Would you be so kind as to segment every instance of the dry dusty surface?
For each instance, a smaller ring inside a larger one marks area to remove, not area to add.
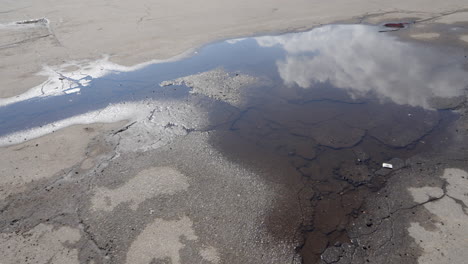
[[[463,263],[468,245],[467,237],[468,125],[465,102],[457,110],[462,117],[449,128],[452,139],[444,151],[395,161],[399,165],[387,179],[383,188],[371,193],[359,208],[345,209],[346,199],[338,192],[329,195],[340,202],[317,202],[317,209],[303,208],[304,183],[298,171],[290,168],[274,155],[254,153],[251,163],[268,160],[268,166],[259,167],[225,155],[212,142],[224,141],[212,133],[213,128],[224,125],[223,120],[233,121],[236,109],[219,111],[219,119],[204,124],[206,102],[200,99],[185,105],[166,105],[160,108],[144,108],[137,122],[98,123],[70,126],[31,140],[18,140],[0,149],[0,246],[1,264],[20,263],[301,263],[298,253],[303,248],[320,249],[310,258],[317,263]],[[465,27],[468,20],[466,1],[459,0],[432,2],[422,1],[332,1],[276,0],[246,1],[209,0],[205,1],[35,1],[3,1],[0,10],[0,97],[12,101],[19,95],[47,80],[58,69],[64,72],[93,70],[94,61],[108,54],[110,62],[95,64],[113,68],[169,58],[210,41],[255,34],[302,30],[318,25],[340,21],[370,23],[408,19],[419,22],[407,31],[396,32],[403,38],[460,46],[467,45],[467,34],[452,33],[447,28]],[[298,234],[298,226],[305,225],[307,210],[329,211],[335,207],[349,214],[348,226],[321,218],[322,229],[330,232],[314,232],[306,243]],[[212,81],[227,83],[228,103],[237,104],[239,96],[236,89],[243,83],[255,81],[249,76],[234,76],[214,70]],[[192,82],[195,93],[203,93],[212,98],[218,98],[200,79],[203,74],[173,82]],[[355,137],[337,140],[338,147],[352,145],[363,136],[356,128]],[[312,134],[319,142],[330,142],[328,133]],[[317,155],[298,148],[298,155],[312,159]],[[335,236],[333,244],[322,243],[331,234]],[[228,146],[242,153],[248,149],[241,146]],[[49,82],[52,91],[60,84]],[[16,23],[27,20],[37,20],[32,23]]]

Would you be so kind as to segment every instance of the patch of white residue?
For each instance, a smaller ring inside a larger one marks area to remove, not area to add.
[[[199,106],[195,106],[181,102],[168,100],[164,101],[151,101],[153,100],[130,103],[125,103],[113,104],[103,109],[90,112],[47,124],[43,126],[21,131],[1,137],[0,138],[0,146],[5,146],[12,145],[27,141],[56,131],[69,126],[78,124],[109,123],[127,120],[134,124],[127,130],[123,131],[119,134],[122,138],[121,140],[120,149],[133,151],[140,150],[145,150],[158,147],[169,142],[175,137],[179,135],[185,135],[190,130],[199,128],[208,123],[208,113],[202,110]]]
[[[132,103],[118,104],[111,105],[104,109],[87,113],[44,125],[40,127],[25,130],[4,136],[0,138],[0,146],[5,146],[17,144],[32,139],[40,137],[47,134],[52,133],[58,130],[72,125],[79,124],[104,123],[110,123],[125,120],[132,120],[137,119],[139,115],[144,114],[147,107],[145,104]]]
[[[235,39],[232,39],[224,41],[229,44],[235,44],[242,41],[246,40],[246,38],[239,38]]]
[[[93,79],[105,76],[111,73],[115,74],[137,70],[152,64],[174,61],[179,60],[193,51],[190,50],[180,55],[167,60],[153,60],[132,66],[125,66],[114,63],[110,61],[110,56],[105,55],[102,59],[92,61],[88,60],[72,61],[59,65],[52,66],[48,65],[44,65],[42,71],[38,72],[37,75],[44,76],[48,78],[45,82],[34,87],[22,94],[7,98],[0,98],[0,106],[3,106],[22,101],[37,97],[55,96],[65,94],[72,89],[88,86]],[[74,70],[69,71],[70,67]]]

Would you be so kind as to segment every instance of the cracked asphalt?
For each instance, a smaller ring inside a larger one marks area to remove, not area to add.
[[[320,85],[311,90],[301,86],[311,80],[300,78],[295,87],[287,84],[287,63],[275,63],[285,82],[280,84],[264,76],[256,77],[240,72],[230,72],[220,68],[159,83],[164,90],[185,84],[189,90],[178,97],[165,100],[147,100],[133,104],[120,104],[93,112],[93,116],[124,114],[137,117],[128,121],[74,125],[60,125],[50,133],[33,139],[21,138],[0,150],[0,263],[332,263],[463,263],[468,256],[466,252],[468,231],[468,174],[467,157],[468,127],[466,98],[464,94],[450,99],[407,95],[391,98],[396,103],[384,102],[378,97],[365,98],[350,96],[349,91]],[[393,33],[404,41],[414,35],[435,31],[446,35],[447,27],[440,24],[431,24],[423,29],[416,27]],[[463,58],[461,32],[450,41],[455,54]],[[392,11],[375,17],[371,15],[358,18],[364,23],[399,15]],[[464,12],[459,10],[430,18],[421,18],[417,23],[427,23]],[[448,43],[424,37],[411,41],[444,45]],[[393,164],[393,170],[382,168],[383,161]],[[440,110],[427,111],[428,104]],[[400,101],[415,103],[416,107],[406,105]]]
[[[259,98],[253,93],[252,100],[247,102],[243,111],[217,100],[207,105],[203,95],[191,94],[183,105],[175,105],[164,110],[148,107],[148,117],[128,124],[75,126],[11,147],[18,153],[32,149],[41,152],[68,130],[78,134],[88,133],[91,141],[85,149],[78,143],[76,149],[86,157],[52,176],[40,175],[30,179],[26,166],[8,184],[20,184],[21,189],[3,188],[5,199],[1,209],[2,253],[8,263],[31,263],[48,261],[52,263],[206,263],[409,263],[416,262],[424,251],[415,240],[422,232],[411,233],[412,228],[438,225],[437,218],[425,206],[446,197],[438,195],[422,201],[413,198],[406,188],[442,188],[445,192],[447,183],[439,176],[447,166],[464,168],[453,161],[467,156],[463,150],[467,129],[457,128],[465,122],[451,113],[418,111],[402,106],[389,106],[391,110],[382,111],[379,103],[354,103],[332,99],[341,97],[340,92],[313,102],[306,100],[310,95],[322,94],[321,90],[298,90],[279,100],[280,87]],[[172,117],[187,113],[185,108],[191,104],[217,109],[207,123],[193,123],[189,127]],[[388,122],[390,113],[398,121],[410,110],[412,114],[411,130],[405,129],[405,137],[397,137],[408,124],[404,122]],[[155,137],[165,137],[164,144],[143,149],[147,142],[154,142]],[[381,169],[382,160],[394,164],[394,171]],[[355,131],[356,136],[343,137],[343,132]],[[57,143],[57,163],[63,152]],[[453,142],[453,132],[459,130],[457,142]],[[375,122],[381,131],[368,126]],[[375,113],[372,117],[361,115],[365,112]],[[14,165],[6,161],[3,168]],[[382,130],[394,133],[380,135]]]

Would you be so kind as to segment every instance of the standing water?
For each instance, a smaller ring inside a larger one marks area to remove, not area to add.
[[[271,233],[280,240],[288,239],[297,244],[305,263],[314,263],[329,243],[349,241],[345,228],[357,214],[367,194],[381,188],[388,172],[381,169],[382,162],[391,160],[395,163],[419,153],[439,148],[444,137],[444,127],[458,117],[447,109],[454,108],[462,101],[468,78],[464,68],[464,58],[455,51],[448,53],[435,47],[403,42],[376,26],[356,25],[330,25],[299,33],[231,40],[207,45],[191,56],[178,60],[154,64],[132,72],[114,72],[99,78],[84,76],[87,81],[86,85],[79,84],[80,93],[61,93],[36,97],[0,107],[0,134],[6,143],[23,131],[34,129],[121,103],[136,102],[152,102],[157,107],[159,102],[170,101],[203,104],[213,125],[210,129],[212,145],[234,161],[255,169],[267,170],[281,166],[282,170],[271,170],[269,181],[291,186],[291,192],[297,192],[297,200],[277,203],[266,221]],[[301,218],[299,226],[287,226],[297,222],[288,218],[296,215],[288,204],[299,204]]]

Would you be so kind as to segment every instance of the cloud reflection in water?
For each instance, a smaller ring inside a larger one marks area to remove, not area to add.
[[[318,28],[307,32],[277,36],[257,37],[256,42],[263,47],[280,46],[286,51],[286,57],[276,62],[280,76],[287,85],[296,84],[303,88],[311,88],[316,83],[328,82],[333,86],[347,90],[352,97],[357,98],[373,92],[381,100],[390,100],[398,104],[404,104],[429,108],[431,99],[435,97],[447,98],[463,95],[463,91],[468,83],[468,76],[459,63],[440,51],[426,47],[400,41],[395,37],[386,33],[379,33],[377,27],[362,25],[331,25]]]

